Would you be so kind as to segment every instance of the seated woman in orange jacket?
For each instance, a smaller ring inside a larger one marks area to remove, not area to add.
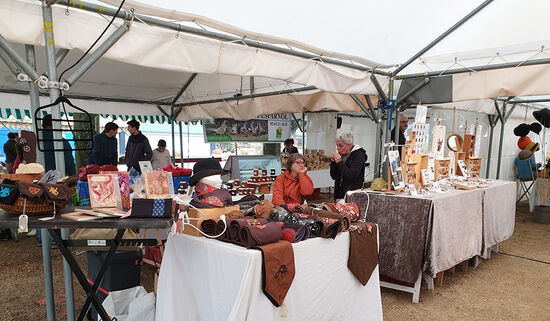
[[[303,196],[313,194],[314,188],[311,178],[306,173],[307,169],[305,166],[305,159],[301,154],[295,153],[289,156],[286,166],[287,170],[278,176],[274,184],[272,202],[276,206],[293,203],[301,204]]]

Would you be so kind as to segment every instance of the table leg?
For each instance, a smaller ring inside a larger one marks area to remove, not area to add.
[[[95,295],[104,275],[123,236],[125,229],[119,229],[116,235],[112,245],[109,250],[97,277],[92,286],[89,285],[86,277],[78,265],[71,253],[65,245],[59,234],[54,230],[49,230],[50,234],[58,245],[61,252],[71,268],[75,276],[87,294],[87,299],[81,310],[77,320],[82,321],[85,317],[90,304],[93,304],[102,320],[111,320],[102,305],[100,304]]]
[[[66,259],[64,257],[63,261],[64,277],[65,293],[66,299],[66,303],[67,321],[75,321],[74,297],[74,293],[72,273],[71,268]],[[69,229],[61,229],[61,235],[63,240],[67,240],[70,238],[70,234]]]
[[[55,321],[55,308],[54,299],[52,271],[51,254],[50,241],[51,239],[47,229],[41,229],[42,254],[43,258],[44,279],[45,295],[46,306],[47,314],[47,321]]]
[[[432,277],[425,273],[423,273],[424,279],[426,281],[428,290],[433,291],[434,291],[434,279]]]
[[[414,285],[413,295],[412,302],[414,303],[418,303],[419,301],[420,292],[421,288],[422,276],[422,272],[420,272],[418,276],[417,280]]]

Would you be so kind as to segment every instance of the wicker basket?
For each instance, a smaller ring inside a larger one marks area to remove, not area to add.
[[[0,204],[0,208],[8,213],[13,214],[21,215],[25,205],[25,214],[29,215],[52,214],[54,210],[54,206],[53,202],[41,203],[37,203],[27,200],[26,205],[25,204],[25,200],[21,197],[19,197],[13,205]],[[58,203],[56,202],[57,211],[63,209],[69,202]]]

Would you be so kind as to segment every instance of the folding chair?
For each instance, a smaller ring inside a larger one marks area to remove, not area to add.
[[[529,200],[536,178],[536,163],[534,158],[527,160],[521,160],[517,156],[515,160],[516,173],[516,177],[519,181],[522,189],[522,195],[518,198],[516,203],[519,203],[525,196]]]

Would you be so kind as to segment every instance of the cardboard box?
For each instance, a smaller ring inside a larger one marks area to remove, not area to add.
[[[239,211],[239,205],[230,206],[221,208],[201,209],[202,213],[197,210],[193,208],[189,208],[188,213],[189,218],[202,218],[198,220],[190,220],[190,223],[198,228],[202,231],[201,224],[203,220],[212,219],[217,222],[221,215],[229,213],[233,211]],[[203,236],[200,232],[193,228],[189,226],[185,226],[184,230],[184,234],[201,237]]]

